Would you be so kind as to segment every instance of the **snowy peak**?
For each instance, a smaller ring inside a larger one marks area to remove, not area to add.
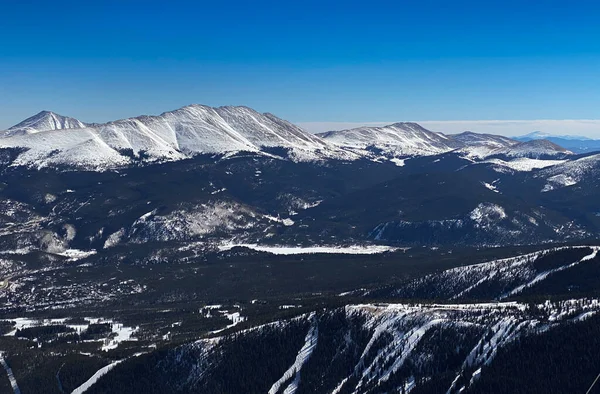
[[[74,118],[63,116],[50,111],[42,111],[37,114],[25,120],[3,132],[0,132],[0,136],[7,137],[19,135],[32,134],[45,131],[71,129],[86,128],[86,124]]]
[[[401,122],[382,127],[361,127],[348,130],[334,131],[318,134],[316,134],[327,141],[339,146],[364,149],[370,147],[374,147],[383,151],[383,153],[400,156],[414,156],[433,155],[447,152],[456,149],[458,146],[453,140],[442,134],[433,132],[426,129],[416,123],[408,122]]]

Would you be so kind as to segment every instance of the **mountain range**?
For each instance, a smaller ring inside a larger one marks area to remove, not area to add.
[[[562,157],[571,153],[567,150],[549,142],[541,142],[537,139],[519,143],[506,137],[471,133],[448,135],[432,132],[415,123],[398,123],[383,127],[366,127],[349,130],[335,131],[314,135],[269,113],[261,114],[247,107],[221,107],[215,108],[199,105],[192,105],[156,116],[143,116],[99,124],[89,124],[45,110],[0,133],[0,147],[22,149],[13,164],[40,167],[61,165],[98,170],[128,166],[133,162],[160,162],[186,159],[198,154],[231,154],[237,152],[251,152],[282,157],[294,161],[375,159],[398,159],[439,154],[456,150],[469,157],[480,159],[493,156],[522,157]]]
[[[597,374],[595,359],[600,349],[597,333],[600,326],[600,203],[600,154],[576,153],[547,139],[518,140],[496,135],[472,133],[448,134],[432,132],[413,122],[312,134],[282,119],[247,108],[192,105],[174,111],[98,124],[84,122],[44,111],[0,134],[0,361],[7,373],[0,380],[0,392],[45,393],[240,393],[391,393],[585,392]]]

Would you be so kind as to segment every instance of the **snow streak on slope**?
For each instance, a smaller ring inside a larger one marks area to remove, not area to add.
[[[416,305],[405,304],[351,305],[346,307],[346,314],[349,319],[353,316],[362,316],[366,321],[363,326],[370,331],[371,336],[360,357],[352,374],[341,378],[332,392],[348,392],[361,393],[385,391],[390,392],[390,388],[376,390],[384,383],[402,371],[406,363],[410,360],[410,364],[404,370],[402,377],[409,371],[413,373],[427,373],[427,366],[420,372],[421,364],[433,359],[437,355],[429,353],[439,333],[451,331],[459,333],[466,341],[455,343],[457,354],[465,354],[459,374],[476,369],[488,364],[493,360],[499,349],[524,334],[531,333],[538,327],[542,325],[542,321],[528,316],[525,304],[513,303],[472,304]],[[548,315],[560,316],[556,322],[568,315],[562,312],[572,305],[580,305],[574,302],[558,304],[548,303]],[[586,313],[598,307],[596,300],[587,300],[580,311]],[[457,378],[448,391],[450,393],[460,392],[461,387],[456,387]],[[473,374],[478,376],[480,371]]]
[[[285,389],[283,393],[286,394],[295,394],[298,388],[300,381],[302,367],[307,362],[316,346],[317,346],[318,332],[318,324],[314,312],[310,317],[312,324],[305,338],[305,342],[298,354],[294,363],[283,375],[278,381],[274,383],[268,392],[268,394],[274,394],[278,393],[283,384],[293,377],[294,378],[291,382]]]

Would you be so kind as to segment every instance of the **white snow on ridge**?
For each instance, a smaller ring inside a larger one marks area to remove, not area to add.
[[[231,244],[223,244],[218,247],[220,251],[225,251],[230,250],[235,247],[244,247],[258,251],[266,252],[278,255],[309,254],[321,253],[336,254],[373,254],[382,253],[390,251],[394,251],[397,249],[392,247],[379,245],[371,245],[363,246],[359,245],[345,246],[310,246],[306,247],[294,246],[275,246],[252,244]]]

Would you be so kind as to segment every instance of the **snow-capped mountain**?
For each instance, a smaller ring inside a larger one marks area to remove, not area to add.
[[[402,157],[429,156],[454,151],[471,159],[484,159],[490,156],[522,157],[535,158],[562,156],[572,153],[555,144],[545,140],[535,140],[524,142],[520,142],[504,136],[468,132],[452,135],[447,135],[430,131],[415,123],[396,123],[391,125],[382,127],[362,127],[348,130],[334,131],[317,134],[325,140],[341,147],[349,149],[364,149],[374,148],[381,151],[385,156]]]
[[[45,131],[83,128],[87,126],[86,124],[74,118],[63,116],[50,111],[42,111],[37,114],[25,120],[3,132],[0,132],[0,137],[7,137],[37,133]]]
[[[363,127],[347,130],[325,132],[325,133],[316,134],[327,141],[339,146],[352,148],[365,149],[371,147],[381,150],[384,154],[396,156],[422,156],[433,155],[447,152],[462,146],[452,139],[440,133],[436,133],[426,129],[416,123],[403,122],[381,127]]]
[[[503,136],[488,134],[481,134],[468,131],[459,134],[449,135],[454,141],[463,145],[460,151],[466,153],[468,157],[475,158],[484,158],[499,150],[508,149],[518,144],[519,142]]]
[[[547,157],[564,157],[572,154],[572,152],[552,142],[543,139],[541,140],[533,140],[519,143],[504,149],[495,150],[491,153],[494,155],[502,155],[510,157],[525,157],[537,159]]]
[[[199,154],[223,154],[243,151],[268,154],[264,149],[277,147],[286,149],[288,157],[295,161],[309,161],[327,158],[352,159],[358,156],[332,145],[288,122],[269,114],[261,114],[247,107],[222,107],[216,108],[200,105],[190,105],[174,111],[166,112],[158,116],[143,116],[94,125],[88,125],[51,114],[45,114],[37,120],[23,122],[7,131],[7,137],[0,140],[0,148],[25,148],[13,164],[39,167],[62,165],[98,169],[123,166],[143,157],[145,161],[168,161],[184,159]],[[38,124],[36,132],[12,134],[11,130],[21,130]],[[64,132],[63,128],[68,126],[79,126]],[[57,123],[51,123],[56,117]]]
[[[353,160],[362,158],[376,160],[437,155],[453,151],[472,160],[484,159],[490,156],[524,157],[537,158],[563,156],[571,152],[544,140],[534,140],[520,143],[507,137],[469,132],[453,135],[446,135],[428,130],[415,123],[397,123],[383,127],[364,127],[348,130],[332,131],[315,135],[269,113],[261,114],[250,108],[241,106],[211,107],[200,105],[191,105],[156,116],[142,116],[98,124],[87,124],[76,119],[44,111],[0,133],[0,148],[14,149],[12,164],[40,168],[52,166],[64,166],[97,170],[122,167],[137,163],[147,163],[180,160],[200,154],[234,154],[238,152],[250,152],[261,155],[273,155],[294,161],[321,161],[330,159]]]

